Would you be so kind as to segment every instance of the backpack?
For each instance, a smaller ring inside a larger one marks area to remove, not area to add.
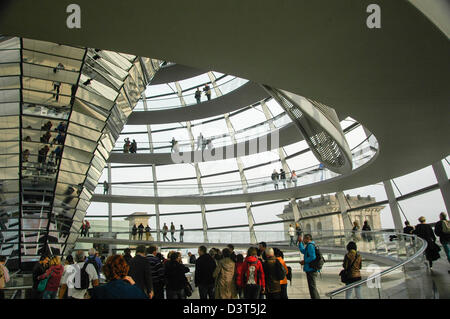
[[[448,221],[446,220],[442,220],[442,232],[445,234],[450,234],[450,226]]]
[[[314,245],[316,257],[316,259],[309,263],[309,266],[316,271],[320,271],[322,269],[323,265],[325,262],[324,258],[319,249],[316,245]]]
[[[78,287],[77,288],[74,284],[74,288],[77,290],[84,290],[89,288],[90,281],[89,279],[89,275],[86,270],[87,267],[91,262],[86,261],[80,271],[80,286]]]
[[[279,281],[283,280],[286,276],[286,271],[285,269],[279,260],[276,260],[275,271],[275,279]]]
[[[247,273],[244,273],[244,281],[245,285],[251,285],[249,284],[256,285],[259,283],[260,271],[257,271],[257,267],[258,259],[257,261],[251,262],[247,262],[248,266]],[[256,282],[255,279],[255,272],[257,272],[256,275]]]
[[[286,276],[287,280],[289,280],[291,283],[292,279],[292,268],[289,266],[287,266],[288,271],[287,272]]]
[[[98,263],[97,265],[97,260],[96,262],[95,257],[93,258],[88,257],[86,260],[85,264],[92,264],[93,267],[94,265],[95,271],[96,271],[99,276],[100,274],[100,267]]]

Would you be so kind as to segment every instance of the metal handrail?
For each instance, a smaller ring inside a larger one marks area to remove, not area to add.
[[[406,260],[401,262],[398,264],[379,273],[374,275],[372,275],[365,279],[346,285],[345,287],[339,288],[330,292],[326,293],[327,297],[331,298],[348,290],[362,285],[377,278],[381,278],[381,277],[394,271],[408,263],[412,261],[423,254],[427,247],[427,242],[421,238],[414,235],[402,234],[401,235],[406,237],[410,237],[414,240],[418,240],[422,242],[422,247],[412,256]],[[393,233],[398,235],[400,233]],[[357,232],[360,233],[362,232]]]

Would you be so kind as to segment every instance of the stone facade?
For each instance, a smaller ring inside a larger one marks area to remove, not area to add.
[[[300,212],[300,223],[302,228],[305,233],[316,233],[320,231],[331,231],[344,230],[342,215],[339,213],[334,213],[341,211],[336,195],[322,195],[321,197],[300,200],[296,201]],[[372,230],[377,230],[381,228],[380,212],[385,206],[374,206],[372,207],[350,212],[348,213],[352,222],[357,220],[361,228],[365,220],[367,220]],[[370,196],[363,197],[359,195],[355,196],[346,195],[347,201],[351,208],[370,204],[376,202],[375,198]],[[276,215],[283,220],[293,220],[294,216],[291,204],[285,206],[282,214]],[[290,224],[295,225],[294,221],[288,221],[283,224],[286,235]]]

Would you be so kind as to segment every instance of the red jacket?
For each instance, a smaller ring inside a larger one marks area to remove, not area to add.
[[[237,287],[243,288],[242,279],[242,267],[244,263],[242,262],[236,262],[235,270],[236,278],[236,283]]]
[[[39,281],[40,280],[47,278],[50,274],[51,272],[51,276],[47,283],[46,289],[44,290],[49,291],[57,291],[59,287],[61,279],[62,276],[64,271],[64,267],[61,265],[52,265],[45,273],[38,277]]]
[[[261,288],[265,288],[265,281],[264,272],[261,261],[256,257],[254,256],[247,256],[244,261],[241,267],[241,277],[240,282],[241,286],[239,287],[243,287],[248,284],[250,272],[251,270],[254,274],[254,277],[252,281],[261,286]],[[253,269],[250,267],[254,267]]]

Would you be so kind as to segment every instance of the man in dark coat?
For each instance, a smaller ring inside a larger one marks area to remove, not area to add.
[[[419,218],[420,225],[418,224],[412,233],[423,239],[427,242],[427,247],[425,251],[425,256],[429,263],[430,269],[432,268],[432,262],[440,258],[439,252],[440,248],[435,244],[436,238],[433,231],[431,225],[426,224],[426,220],[423,216]]]
[[[157,257],[157,246],[151,246],[146,249],[146,257],[150,263],[152,271],[152,278],[154,294],[154,299],[164,299],[164,291],[165,279],[164,281],[165,274],[163,265],[159,257]]]
[[[152,276],[152,268],[150,262],[145,255],[145,246],[141,245],[136,247],[136,253],[135,257],[131,260],[129,264],[130,267],[128,275],[132,277],[135,282],[136,286],[142,289],[146,295],[148,295],[151,300],[154,294]]]
[[[208,295],[210,299],[214,299],[215,294],[214,292],[215,280],[213,276],[213,273],[216,267],[216,263],[214,259],[208,254],[205,246],[200,246],[198,249],[199,258],[196,260],[195,273],[195,286],[199,287],[199,291],[200,299],[207,299]]]
[[[38,277],[45,273],[45,272],[48,268],[49,264],[49,257],[47,256],[41,256],[40,261],[35,264],[32,271],[33,285],[31,295],[31,299],[42,299],[43,293],[44,292],[39,292],[37,289],[39,282]]]

